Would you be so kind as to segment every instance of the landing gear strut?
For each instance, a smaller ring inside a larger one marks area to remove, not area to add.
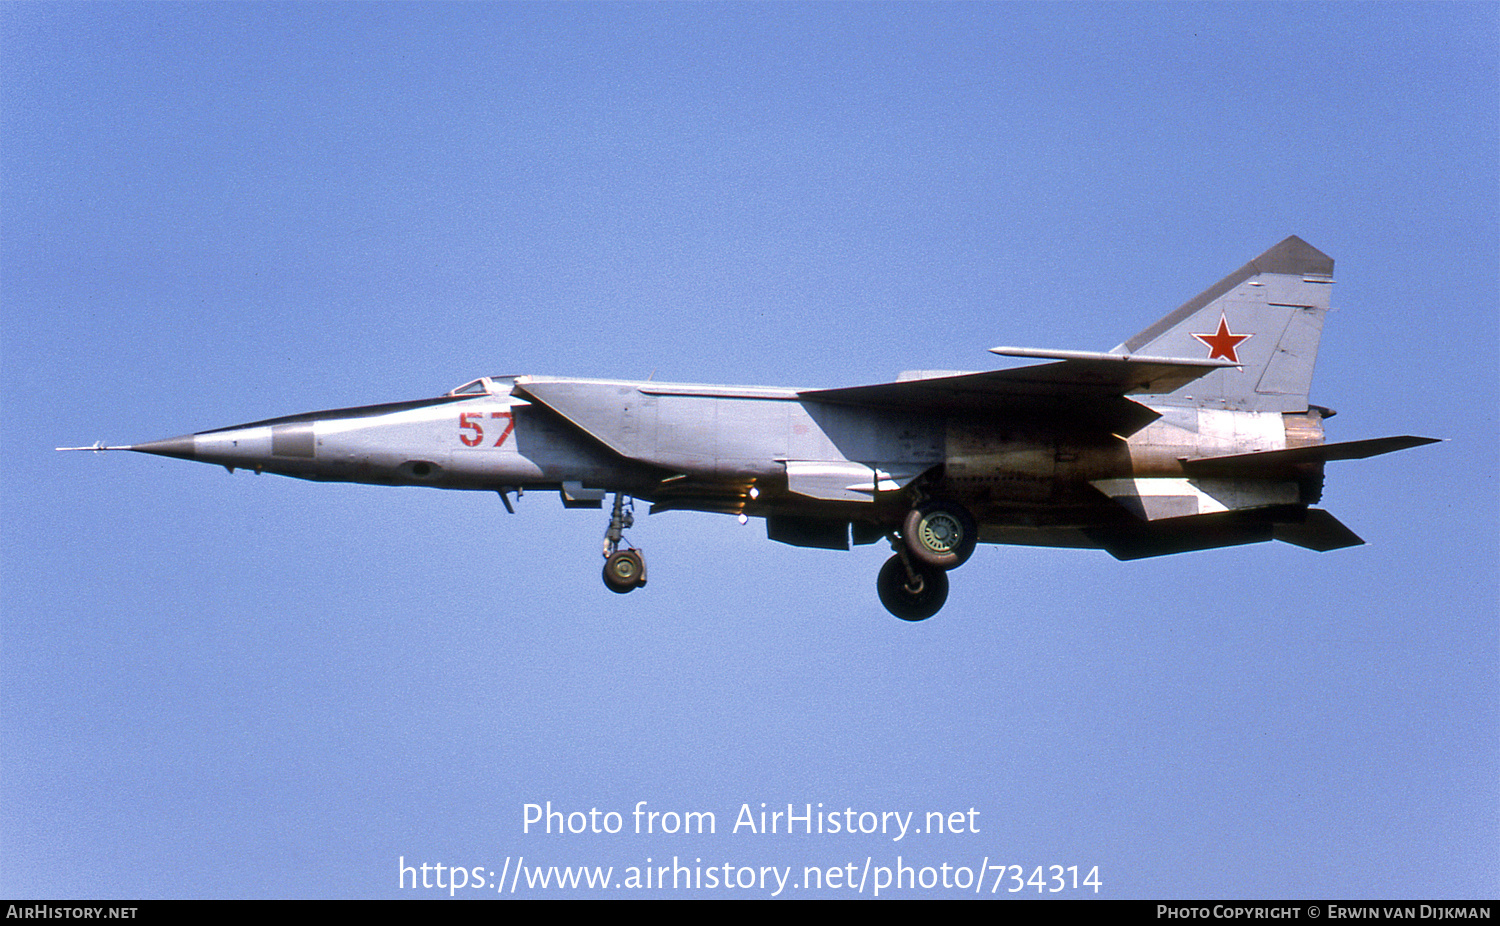
[[[605,562],[602,575],[605,585],[613,592],[624,594],[646,584],[646,569],[642,553],[634,547],[619,548],[623,539],[623,531],[633,525],[633,498],[629,510],[624,507],[622,495],[616,492],[612,512],[603,547]]]

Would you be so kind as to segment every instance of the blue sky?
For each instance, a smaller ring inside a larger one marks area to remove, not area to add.
[[[1495,4],[1005,5],[56,4],[0,4],[0,894],[46,897],[447,897],[400,884],[401,861],[499,874],[513,866],[631,866],[846,867],[1098,866],[1102,897],[1493,897],[1500,888],[1500,671],[1496,349],[1500,256],[1500,17]],[[435,395],[481,374],[519,373],[814,386],[883,382],[904,369],[986,369],[996,343],[1105,351],[1291,233],[1338,261],[1312,401],[1337,408],[1330,440],[1424,433],[1448,442],[1330,469],[1324,503],[1369,543],[1329,554],[1267,544],[1123,564],[1099,552],[981,547],[936,619],[908,626],[880,608],[873,583],[885,550],[795,550],[722,516],[675,512],[641,519],[629,536],[649,556],[651,585],[616,597],[597,578],[604,517],[533,492],[509,516],[493,495],[316,484],[145,456],[56,455],[56,445],[138,442],[282,414]],[[732,829],[742,805],[905,814],[976,810],[977,833],[771,835]],[[622,813],[620,834],[525,832],[526,804]],[[630,811],[714,812],[715,834],[635,835]],[[609,896],[766,896],[749,889],[609,890]],[[890,896],[960,896],[920,887]]]

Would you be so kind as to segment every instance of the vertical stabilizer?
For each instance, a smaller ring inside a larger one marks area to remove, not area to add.
[[[1240,365],[1211,373],[1160,399],[1168,403],[1243,410],[1297,412],[1305,410],[1324,317],[1329,307],[1334,260],[1293,235],[1287,238],[1167,316],[1114,349],[1119,354],[1227,360]]]

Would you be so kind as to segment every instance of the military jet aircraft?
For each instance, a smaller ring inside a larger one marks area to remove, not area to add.
[[[1101,549],[1123,560],[1272,540],[1324,552],[1364,542],[1332,515],[1318,508],[1325,462],[1364,458],[1433,442],[1408,435],[1327,444],[1322,423],[1334,413],[1307,400],[1331,287],[1333,259],[1291,236],[1108,353],[993,347],[996,354],[1051,362],[976,373],[913,372],[886,383],[840,388],[751,387],[510,375],[481,377],[436,398],[291,415],[135,445],[58,449],[129,450],[315,480],[496,491],[507,509],[527,488],[558,490],[565,508],[599,508],[614,495],[603,548],[605,585],[622,594],[647,584],[644,557],[623,539],[637,499],[651,502],[651,513],[681,509],[764,518],[769,539],[799,546],[836,549],[888,540],[894,551],[876,580],[880,600],[896,617],[917,622],[938,612],[949,592],[948,572],[968,560],[978,542]]]

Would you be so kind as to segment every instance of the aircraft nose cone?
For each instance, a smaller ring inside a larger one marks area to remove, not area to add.
[[[141,444],[132,445],[129,449],[134,451],[191,460],[197,459],[195,435],[185,435]]]

